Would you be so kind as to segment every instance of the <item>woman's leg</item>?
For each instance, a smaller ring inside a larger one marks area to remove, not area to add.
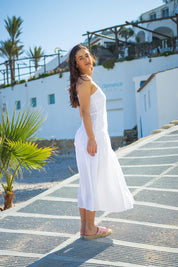
[[[91,234],[96,234],[97,230],[97,228],[94,223],[95,219],[95,213],[96,213],[95,211],[91,211],[81,208],[79,208],[81,221],[81,227],[80,231],[81,235],[89,234],[93,235]]]
[[[80,233],[81,235],[85,235],[85,231],[86,221],[86,210],[82,208],[79,208],[81,221],[81,226]]]
[[[85,210],[86,214],[86,218],[85,233],[87,235],[91,235],[96,234],[97,230],[97,226],[95,226],[94,220],[95,222],[95,217],[96,211],[93,211]]]
[[[95,217],[96,211],[90,211],[85,209],[79,208],[80,212],[81,222],[81,229],[80,231],[81,237],[85,238],[87,240],[96,239],[94,238],[102,237],[106,236],[112,233],[111,229],[103,227],[99,227],[95,226],[94,220],[95,222]]]

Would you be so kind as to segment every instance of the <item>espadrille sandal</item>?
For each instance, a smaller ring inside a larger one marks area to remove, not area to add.
[[[112,230],[108,228],[99,226],[98,225],[96,234],[92,235],[85,235],[82,237],[86,240],[90,240],[98,238],[107,236],[111,234],[112,232]]]

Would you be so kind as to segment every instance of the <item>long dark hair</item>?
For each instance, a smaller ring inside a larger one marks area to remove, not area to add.
[[[69,61],[70,79],[70,89],[69,87],[70,101],[71,105],[73,108],[77,108],[79,105],[79,101],[77,95],[76,86],[78,79],[79,78],[81,74],[79,70],[76,66],[76,61],[75,57],[77,52],[81,49],[84,49],[88,51],[88,49],[84,46],[79,44],[75,46],[74,46],[71,51],[69,55]],[[92,55],[90,54],[92,56],[93,64],[95,61]]]

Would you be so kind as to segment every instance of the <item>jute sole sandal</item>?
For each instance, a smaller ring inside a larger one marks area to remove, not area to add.
[[[93,235],[85,235],[82,237],[86,240],[90,240],[98,238],[107,236],[111,234],[112,232],[112,230],[108,228],[99,226],[97,228],[97,233]]]

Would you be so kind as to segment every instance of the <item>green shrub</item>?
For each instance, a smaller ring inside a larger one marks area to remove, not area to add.
[[[38,76],[41,78],[44,78],[49,76],[51,74],[47,73],[44,73]]]
[[[126,59],[124,60],[130,61],[136,58],[133,56],[128,56],[124,58]]]
[[[5,84],[1,85],[1,88],[5,88],[11,85],[12,84]]]
[[[120,58],[115,61],[117,62],[123,62],[127,59],[124,58]]]
[[[25,83],[26,82],[25,78],[24,80],[20,80],[19,83],[22,84],[20,83]]]
[[[174,54],[172,51],[165,51],[161,53],[160,56],[168,56]]]
[[[113,69],[115,65],[115,60],[108,60],[106,61],[102,64],[104,68],[109,69]]]

